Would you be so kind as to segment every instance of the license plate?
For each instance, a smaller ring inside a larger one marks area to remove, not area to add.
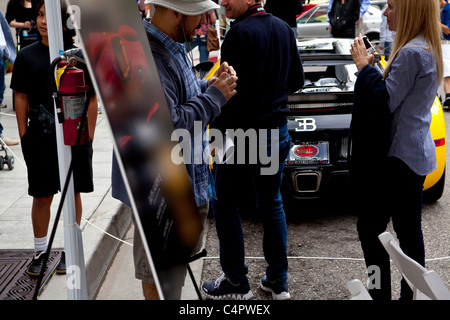
[[[287,160],[288,164],[329,164],[329,145],[327,141],[320,141],[318,142],[306,142],[294,145],[291,149]]]

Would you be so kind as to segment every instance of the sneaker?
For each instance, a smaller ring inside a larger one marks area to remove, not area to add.
[[[61,275],[66,274],[66,266],[65,253],[66,252],[62,251],[61,258],[56,268],[56,273]]]
[[[253,294],[250,288],[248,281],[244,283],[232,283],[229,278],[226,274],[222,274],[216,281],[210,281],[203,283],[202,288],[204,293],[207,298],[217,300],[247,300],[253,297]]]
[[[442,105],[443,110],[445,111],[449,111],[450,109],[450,98],[447,98]]]
[[[7,108],[7,105],[3,103],[1,103],[0,106],[0,108]]]
[[[28,267],[27,272],[31,277],[38,277],[40,274],[44,260],[45,251],[39,251],[35,253],[35,254],[32,261]]]
[[[17,145],[19,144],[19,140],[11,139],[10,139],[6,137],[5,137],[1,139],[3,140],[3,142],[8,146],[12,146]]]
[[[273,294],[272,295],[273,300],[286,300],[290,299],[290,295],[288,291],[288,285],[287,280],[277,280],[271,281],[267,278],[266,274],[264,274],[261,279],[260,285],[262,290]]]

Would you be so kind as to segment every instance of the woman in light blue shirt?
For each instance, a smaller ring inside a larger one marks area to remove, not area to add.
[[[437,0],[388,0],[388,6],[384,14],[387,18],[389,30],[397,32],[392,53],[383,75],[379,74],[372,66],[374,60],[372,55],[367,54],[361,37],[355,39],[351,51],[355,63],[359,71],[355,92],[355,97],[359,96],[357,90],[367,90],[385,95],[385,102],[375,107],[387,110],[390,131],[383,162],[378,169],[379,175],[372,175],[372,180],[366,182],[370,194],[365,197],[366,203],[359,203],[358,232],[368,270],[378,270],[377,273],[368,275],[375,281],[369,284],[369,291],[374,299],[391,299],[390,268],[389,257],[378,239],[378,235],[385,231],[391,217],[402,251],[423,266],[425,262],[424,245],[421,224],[422,202],[422,190],[426,175],[436,170],[436,154],[434,142],[430,134],[431,110],[443,73],[443,65],[440,38],[441,34],[439,4]],[[406,282],[402,279],[400,299],[412,299],[412,292]],[[367,124],[374,120],[367,116]],[[355,108],[360,108],[365,106],[355,104]]]

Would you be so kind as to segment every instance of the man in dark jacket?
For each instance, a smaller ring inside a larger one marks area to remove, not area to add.
[[[257,134],[256,143],[245,142],[244,156],[238,144],[235,153],[238,164],[217,164],[216,169],[216,190],[217,200],[212,201],[217,233],[220,243],[220,261],[224,274],[216,281],[204,282],[202,289],[208,298],[218,299],[222,298],[247,299],[253,297],[247,278],[242,227],[240,222],[239,211],[254,192],[257,198],[258,210],[261,216],[264,230],[263,248],[268,267],[261,280],[262,289],[272,293],[273,299],[290,299],[287,278],[288,265],[286,248],[287,236],[286,219],[280,192],[281,178],[285,160],[290,148],[290,139],[287,126],[288,103],[288,93],[294,92],[302,87],[304,80],[303,69],[293,31],[284,21],[265,12],[259,0],[223,0],[220,4],[226,8],[227,18],[235,19],[223,42],[221,50],[221,59],[233,66],[239,77],[236,95],[230,99],[211,126],[225,132],[234,132],[238,129],[246,130],[249,135]],[[261,158],[268,155],[276,156],[275,172],[268,174],[262,173],[266,168]],[[255,148],[259,148],[260,159],[255,162],[238,160],[254,156]],[[236,143],[242,143],[241,139],[237,139]]]
[[[360,17],[360,12],[361,0],[332,0],[333,2],[329,13],[330,31],[333,37],[338,38],[355,38],[355,33],[356,23]]]

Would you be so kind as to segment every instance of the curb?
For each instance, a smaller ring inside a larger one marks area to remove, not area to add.
[[[88,221],[82,221],[82,235],[86,272],[88,300],[92,300],[95,296],[110,265],[120,244],[120,242],[99,230],[100,229],[104,230],[108,233],[120,239],[123,238],[132,222],[131,215],[131,210],[116,199],[112,198],[110,189],[100,203],[98,207]],[[39,299],[42,300],[67,300],[67,289],[66,280],[67,276],[61,276],[53,275],[49,282],[43,291]]]

